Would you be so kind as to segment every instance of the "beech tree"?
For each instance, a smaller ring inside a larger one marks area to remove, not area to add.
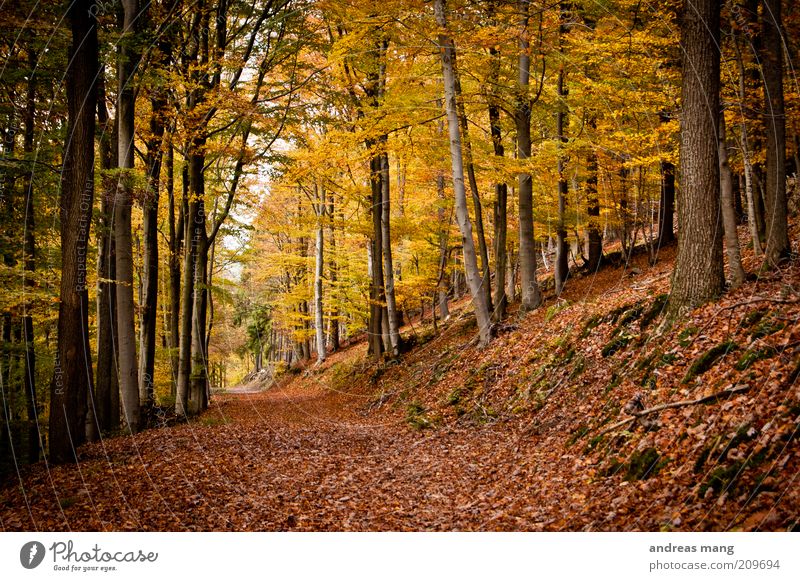
[[[724,283],[722,252],[722,226],[720,222],[718,136],[720,73],[719,33],[720,29],[720,6],[718,0],[700,0],[685,3],[681,24],[681,43],[684,53],[682,80],[680,175],[681,194],[678,203],[678,251],[670,298],[670,308],[673,313],[702,304],[718,296],[722,291]]]
[[[50,389],[49,444],[49,461],[56,463],[76,460],[76,449],[84,440],[87,395],[93,384],[92,356],[90,346],[90,335],[86,262],[94,194],[94,149],[95,109],[99,68],[96,6],[92,0],[77,0],[70,5],[67,15],[71,27],[72,42],[69,52],[66,79],[68,118],[61,175],[60,212],[60,228],[62,257],[59,302],[57,352]]]

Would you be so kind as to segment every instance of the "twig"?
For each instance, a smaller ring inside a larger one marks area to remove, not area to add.
[[[685,400],[657,405],[657,406],[632,413],[631,417],[620,421],[614,424],[600,433],[600,437],[638,419],[643,416],[669,409],[683,407],[707,403],[722,398],[726,398],[741,393],[750,389],[750,384],[742,384],[725,390],[693,400]]]

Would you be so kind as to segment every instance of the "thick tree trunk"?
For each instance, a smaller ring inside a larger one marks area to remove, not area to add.
[[[718,0],[696,0],[685,5],[681,29],[681,44],[684,54],[682,81],[681,148],[681,197],[678,209],[678,251],[670,300],[670,312],[675,315],[685,308],[691,308],[715,298],[722,292],[724,281],[719,198],[718,121],[720,78],[720,55],[719,51],[720,7]]]
[[[456,59],[454,42],[447,35],[439,34],[438,41],[440,48],[444,80],[445,102],[448,124],[456,213],[457,219],[462,236],[466,275],[477,320],[481,345],[485,346],[491,341],[492,333],[491,317],[486,301],[472,235],[472,227],[467,206],[459,122],[457,110],[454,72]],[[445,0],[435,0],[435,7],[437,22],[442,29],[446,29]]]
[[[94,192],[94,145],[96,84],[99,73],[97,27],[93,1],[77,0],[70,5],[67,13],[72,33],[72,43],[69,53],[66,81],[67,89],[68,123],[61,180],[60,208],[62,265],[58,322],[58,341],[53,377],[50,388],[49,461],[55,463],[76,460],[75,449],[84,441],[87,394],[93,384],[88,319],[88,294],[86,286],[86,260]]]
[[[766,235],[765,260],[774,265],[788,255],[790,248],[788,234],[786,187],[786,162],[785,117],[783,79],[783,41],[781,25],[781,0],[763,0],[762,23],[763,50],[762,65],[764,84],[764,124],[766,135],[766,185],[764,198]]]
[[[122,170],[117,185],[114,206],[114,230],[116,249],[118,348],[119,356],[119,380],[124,420],[128,430],[133,433],[140,429],[138,365],[136,353],[135,310],[133,291],[133,259],[131,218],[133,195],[134,141],[134,119],[135,97],[133,82],[133,72],[137,57],[133,48],[136,32],[137,0],[123,0],[124,17],[123,24],[123,38],[119,51],[118,146],[118,167]]]
[[[719,147],[720,187],[720,197],[721,209],[724,227],[725,245],[731,276],[731,287],[736,288],[744,282],[746,276],[742,264],[737,229],[737,225],[733,199],[733,176],[729,165],[726,138],[726,129],[724,112],[721,111],[718,124]]]
[[[194,221],[191,226],[192,238],[192,246],[194,254],[192,277],[193,283],[191,326],[190,362],[188,410],[190,415],[194,415],[205,409],[207,403],[206,394],[207,385],[205,339],[207,307],[207,290],[206,286],[208,262],[208,238],[206,228],[206,217],[204,201],[205,193],[204,167],[205,163],[205,138],[199,138],[190,158],[190,190],[192,198],[190,204],[195,204]]]
[[[536,253],[533,218],[532,175],[526,172],[521,172],[518,177],[519,237],[519,253],[521,284],[521,309],[526,312],[540,306],[541,298],[536,273]],[[521,27],[519,39],[519,72],[518,93],[515,111],[515,122],[517,133],[517,158],[523,162],[531,157],[531,100],[529,92],[530,66],[530,45],[528,37],[529,1],[519,0],[521,16]]]

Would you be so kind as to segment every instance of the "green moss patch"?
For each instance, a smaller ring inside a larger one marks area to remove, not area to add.
[[[722,358],[738,346],[732,341],[726,341],[715,346],[703,354],[693,362],[682,381],[684,384],[689,382],[699,375],[701,375],[710,369]]]

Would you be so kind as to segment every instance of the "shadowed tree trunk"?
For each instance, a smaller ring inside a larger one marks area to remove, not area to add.
[[[119,365],[119,380],[123,413],[126,428],[131,432],[140,430],[140,403],[134,315],[133,280],[132,218],[134,151],[134,119],[135,97],[133,82],[134,70],[138,57],[133,49],[137,27],[137,0],[123,0],[124,17],[123,22],[123,37],[120,43],[119,56],[119,90],[117,123],[118,129],[118,166],[121,170],[117,184],[114,205],[114,230],[116,249],[117,299],[117,322]]]
[[[117,377],[116,350],[117,343],[116,306],[116,286],[113,282],[116,278],[116,256],[113,229],[113,205],[110,199],[111,193],[103,188],[97,238],[98,250],[98,278],[96,303],[97,315],[97,373],[94,398],[97,432],[116,430],[119,426],[120,413],[119,388]],[[102,170],[109,170],[117,166],[116,128],[114,120],[109,120],[105,100],[104,72],[100,72],[98,87],[97,117],[101,126],[100,145],[100,166]]]
[[[557,83],[557,91],[559,102],[556,117],[556,128],[558,143],[558,154],[557,169],[559,178],[558,183],[558,216],[556,232],[557,240],[554,270],[555,290],[556,295],[560,295],[566,282],[569,270],[568,261],[569,246],[567,242],[566,217],[566,207],[568,191],[568,186],[566,178],[566,160],[563,148],[567,140],[565,132],[565,126],[567,122],[565,74],[563,61],[559,68]],[[567,8],[563,1],[559,6],[559,50],[563,58],[563,43],[566,30]]]
[[[790,249],[788,235],[786,187],[786,163],[785,116],[783,82],[783,40],[781,28],[781,0],[763,0],[762,23],[763,52],[762,65],[764,84],[764,121],[766,144],[766,183],[764,199],[766,235],[765,260],[774,265],[787,255]]]
[[[598,197],[598,160],[596,148],[592,147],[587,157],[587,169],[588,175],[586,181],[587,209],[588,221],[588,256],[587,267],[592,274],[599,269],[602,258],[603,233],[599,219],[600,213],[600,205]],[[596,126],[596,120],[593,116],[588,122],[590,129],[594,130]]]
[[[94,192],[94,145],[96,84],[99,73],[97,25],[94,15],[95,2],[87,0],[76,0],[69,7],[67,14],[71,29],[72,43],[69,53],[66,81],[68,120],[61,178],[60,211],[62,266],[58,322],[58,342],[53,377],[50,388],[49,462],[58,463],[76,460],[75,449],[84,441],[87,394],[93,384],[88,319],[88,294],[86,286],[86,260]]]
[[[731,276],[731,288],[738,288],[745,280],[745,274],[742,264],[741,259],[733,197],[733,178],[728,159],[726,136],[726,129],[724,112],[720,112],[718,130],[719,140],[720,193],[721,211],[724,225],[725,245]]]
[[[691,308],[715,298],[722,292],[724,282],[719,199],[718,121],[720,78],[719,28],[720,6],[718,0],[694,0],[685,4],[681,28],[681,43],[684,54],[682,78],[681,150],[681,196],[678,207],[678,251],[670,299],[670,312],[675,316],[686,308]]]

